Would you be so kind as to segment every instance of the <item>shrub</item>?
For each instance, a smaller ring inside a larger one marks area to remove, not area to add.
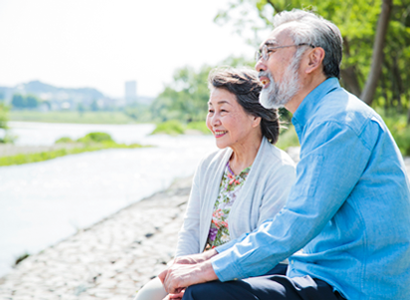
[[[74,139],[73,141],[70,137],[63,137],[55,141],[55,144],[60,143],[74,143]]]
[[[183,134],[184,132],[184,128],[182,124],[179,121],[175,120],[170,120],[163,123],[158,124],[157,126],[151,134],[157,134],[161,133],[165,134],[174,135]]]
[[[113,143],[114,141],[109,134],[102,132],[92,132],[77,140],[78,142],[87,143]]]

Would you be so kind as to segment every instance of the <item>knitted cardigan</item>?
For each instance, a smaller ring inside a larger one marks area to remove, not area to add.
[[[295,164],[288,154],[269,143],[267,139],[263,138],[257,154],[245,182],[230,211],[228,221],[230,236],[232,240],[252,231],[265,221],[274,217],[282,208],[285,204],[291,187],[295,179]],[[198,253],[204,250],[208,236],[215,202],[218,196],[220,185],[226,165],[232,154],[232,149],[226,148],[212,153],[201,160],[193,178],[193,183],[183,225],[178,235],[177,247],[175,257]]]

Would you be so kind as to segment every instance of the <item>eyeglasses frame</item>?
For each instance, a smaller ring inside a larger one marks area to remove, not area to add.
[[[255,60],[258,62],[262,57],[263,59],[263,60],[267,61],[269,57],[268,55],[268,51],[282,48],[292,47],[305,46],[309,46],[312,48],[316,48],[316,46],[312,44],[308,43],[299,43],[301,44],[288,45],[280,46],[276,46],[270,47],[266,44],[261,47],[260,49],[255,52]]]

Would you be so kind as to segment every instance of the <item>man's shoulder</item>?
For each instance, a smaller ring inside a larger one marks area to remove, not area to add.
[[[383,122],[380,116],[370,107],[354,95],[341,88],[337,88],[324,96],[314,116],[311,120],[312,121],[310,125],[315,127],[325,123],[332,123],[348,127],[359,135],[370,122],[375,121],[381,125]]]

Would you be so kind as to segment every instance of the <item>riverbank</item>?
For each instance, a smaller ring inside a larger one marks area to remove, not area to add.
[[[132,205],[63,241],[45,250],[22,261],[11,273],[0,279],[0,299],[11,299],[15,300],[32,299],[132,299],[139,288],[162,270],[173,255],[177,234],[181,225],[191,185],[191,178],[177,180],[168,190],[156,194]]]

